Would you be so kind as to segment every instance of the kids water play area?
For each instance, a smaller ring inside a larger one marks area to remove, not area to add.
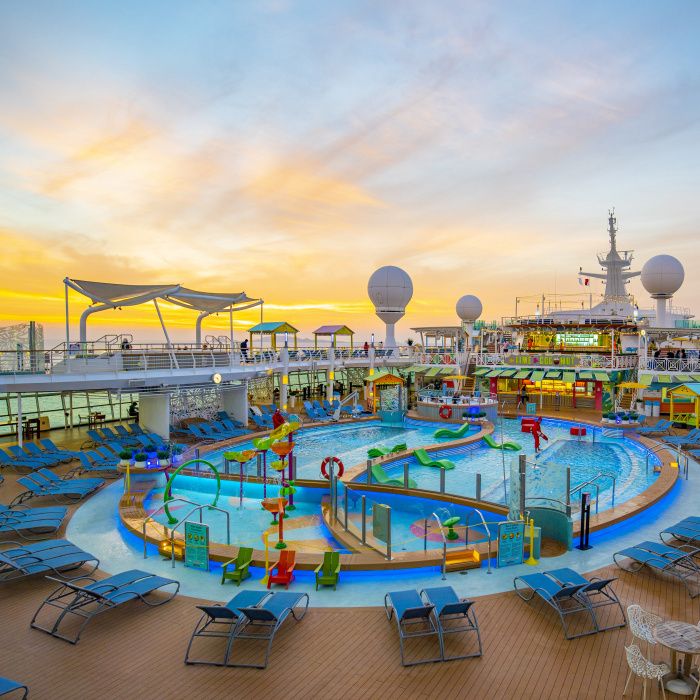
[[[354,697],[451,695],[595,698],[652,692],[690,696],[698,693],[700,569],[700,363],[690,315],[665,305],[682,282],[680,262],[663,255],[646,262],[641,279],[659,304],[649,312],[620,291],[630,273],[631,254],[618,254],[614,213],[608,219],[609,253],[599,257],[607,293],[585,308],[540,296],[535,308],[496,322],[484,321],[481,301],[470,293],[455,301],[455,325],[415,326],[410,342],[399,342],[395,325],[410,309],[413,281],[400,267],[380,267],[369,279],[368,294],[385,329],[359,341],[350,323],[315,327],[313,344],[300,340],[301,323],[264,319],[264,301],[255,295],[197,291],[179,284],[145,286],[66,278],[66,339],[58,348],[44,348],[38,323],[12,328],[12,348],[1,351],[0,403],[5,421],[0,446],[0,572],[3,618],[0,693],[50,698],[126,698],[154,693],[174,697],[276,696],[280,691],[301,696]],[[91,340],[89,319],[124,305],[153,305],[166,341],[158,346],[124,333]],[[259,306],[261,319],[240,335],[208,337],[201,326],[213,312],[230,316]],[[197,313],[191,344],[173,344],[159,300]],[[74,329],[67,303],[83,309]]]

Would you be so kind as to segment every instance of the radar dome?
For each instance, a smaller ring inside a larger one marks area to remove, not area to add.
[[[456,302],[456,313],[461,320],[467,322],[472,322],[478,319],[481,314],[483,309],[482,304],[478,297],[471,295],[464,295]]]
[[[680,261],[672,256],[664,254],[653,257],[644,264],[641,273],[641,282],[647,292],[654,298],[669,298],[681,287],[684,280],[684,269]]]
[[[377,311],[399,311],[404,312],[406,305],[410,302],[413,292],[413,287],[411,279],[405,271],[395,266],[384,266],[375,271],[371,276],[368,283],[368,294]]]
[[[376,314],[386,325],[386,338],[385,343],[387,348],[396,347],[395,332],[395,323],[405,315],[405,309],[413,294],[413,287],[411,279],[405,271],[395,266],[384,266],[375,271],[371,276],[368,283],[368,294],[375,307]]]

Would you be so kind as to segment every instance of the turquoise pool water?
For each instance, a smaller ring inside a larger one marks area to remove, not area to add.
[[[378,501],[391,507],[391,529],[394,552],[441,548],[442,541],[435,531],[425,538],[425,518],[431,519],[433,512],[443,521],[449,517],[459,516],[463,525],[473,510],[464,506],[423,498],[359,491],[348,491],[348,519],[360,529],[361,519],[361,497],[365,496],[370,534],[373,508]],[[260,484],[244,482],[242,501],[238,482],[223,481],[218,506],[228,512],[230,517],[230,542],[236,545],[263,548],[262,533],[270,531],[270,543],[277,542],[277,527],[271,525],[272,515],[261,508],[262,488]],[[321,513],[321,500],[328,495],[328,490],[320,488],[299,488],[294,496],[295,511],[290,511],[284,522],[284,538],[290,548],[305,552],[321,552],[331,549],[346,551],[333,537],[323,520]],[[210,504],[214,499],[215,481],[188,476],[178,476],[174,482],[173,495],[200,504]],[[210,527],[211,541],[226,543],[226,516],[218,511],[203,511],[204,522]],[[149,512],[157,511],[162,504],[163,489],[155,489],[144,504]],[[183,518],[192,508],[190,504],[174,502],[171,506],[173,517]],[[483,529],[476,527],[470,538],[470,543],[481,538]],[[161,510],[153,518],[162,525],[166,523],[166,515]],[[268,486],[268,496],[277,497],[278,487]],[[485,516],[490,522],[502,518],[485,512]],[[341,495],[339,506],[342,512],[344,501]],[[177,530],[184,531],[184,525]]]
[[[587,426],[588,434],[580,439],[569,434],[572,422],[553,419],[543,419],[543,431],[550,440],[541,442],[544,448],[539,455],[535,454],[533,437],[520,431],[520,419],[503,419],[497,423],[493,437],[496,442],[514,442],[520,445],[529,463],[545,465],[550,469],[570,467],[572,488],[602,473],[609,476],[599,477],[600,491],[599,510],[612,506],[613,476],[615,477],[615,503],[620,503],[639,494],[654,481],[653,466],[659,461],[652,455],[647,459],[647,450],[635,441],[625,438],[604,437],[601,429]],[[320,465],[325,456],[332,455],[339,457],[347,467],[366,462],[368,449],[378,446],[391,447],[398,443],[406,443],[409,448],[442,442],[433,435],[445,423],[431,423],[406,419],[402,425],[392,425],[376,422],[300,430],[295,437],[295,450],[298,478],[320,479]],[[506,489],[512,462],[519,453],[490,448],[482,440],[475,444],[432,452],[433,457],[449,459],[456,467],[445,472],[445,492],[468,497],[476,497],[476,475],[481,474],[481,498],[495,503],[506,503]],[[391,478],[403,478],[404,464],[408,464],[410,478],[423,490],[440,491],[440,469],[421,467],[414,457],[383,466]],[[215,462],[224,463],[220,452],[211,455]],[[255,462],[247,464],[248,474],[255,474]],[[367,477],[361,476],[355,481],[364,482]],[[253,447],[248,442],[240,448]]]

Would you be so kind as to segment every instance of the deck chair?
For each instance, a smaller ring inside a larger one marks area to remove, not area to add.
[[[102,580],[86,577],[80,578],[81,586],[74,582],[61,581],[50,576],[45,577],[60,584],[39,606],[31,621],[30,626],[76,645],[86,625],[97,615],[132,600],[137,599],[151,607],[159,606],[173,599],[179,590],[180,582],[135,569],[114,575]],[[75,618],[82,619],[76,631],[72,635],[61,631],[62,625]],[[169,586],[175,586],[166,599],[153,601],[147,596]],[[49,617],[48,611],[51,607],[59,611],[52,624],[45,626],[37,621],[41,617]],[[85,586],[84,581],[92,581]]]
[[[249,567],[252,561],[253,548],[249,547],[240,547],[236,557],[222,564],[222,584],[229,580],[235,581],[240,586],[241,582],[250,576]]]
[[[31,462],[38,463],[42,466],[56,466],[61,463],[61,459],[54,455],[41,455],[37,456],[29,454],[17,445],[12,445],[7,448],[13,457],[19,460],[25,460]]]
[[[115,429],[119,437],[129,439],[133,439],[134,435],[124,426],[120,425],[116,425],[114,429]]]
[[[47,483],[64,488],[73,487],[80,489],[88,490],[92,491],[104,484],[105,480],[101,478],[93,477],[82,479],[63,479],[47,469],[42,468],[27,477],[41,484]]]
[[[208,437],[197,424],[188,424],[187,429],[191,435],[195,437],[198,440],[207,441],[211,441],[217,439]]]
[[[425,603],[416,590],[403,590],[386,593],[384,604],[388,621],[395,617],[399,634],[400,644],[401,662],[403,666],[410,666],[433,662],[442,661],[443,653],[442,636],[433,616],[434,605]],[[405,656],[404,641],[407,639],[436,636],[438,640],[439,654],[438,656],[407,662]]]
[[[280,558],[269,567],[268,574],[267,588],[269,589],[272,583],[283,584],[287,588],[294,579],[295,558],[296,552],[293,550],[283,549],[280,553]],[[276,568],[277,572],[273,573]]]
[[[442,661],[444,661],[482,656],[482,645],[479,626],[473,607],[473,601],[459,598],[451,586],[438,587],[423,589],[420,594],[427,604],[434,606],[433,614],[436,621],[441,638]],[[447,635],[460,633],[476,634],[478,646],[478,651],[465,654],[448,656],[445,649],[445,639]]]
[[[105,438],[101,435],[94,429],[90,429],[86,431],[88,436],[95,445],[98,445],[105,442]]]
[[[0,449],[0,466],[11,466],[13,469],[22,468],[34,470],[46,465],[45,462],[38,460],[27,455],[25,458],[19,458],[4,451],[5,450]]]
[[[666,436],[662,438],[666,443],[678,446],[689,445],[693,446],[698,444],[700,440],[700,428],[694,428],[684,435],[678,436]]]
[[[332,586],[335,591],[339,580],[339,575],[341,567],[340,560],[340,554],[336,551],[325,551],[323,561],[315,570],[316,590],[319,590],[319,585],[328,586]]]
[[[636,433],[646,435],[656,433],[668,433],[672,429],[673,425],[670,420],[662,419],[655,424],[650,426],[644,426],[637,428]]]
[[[246,590],[238,592],[227,604],[213,604],[196,607],[203,613],[198,621],[190,638],[184,660],[186,664],[227,665],[233,640],[233,633],[241,615],[240,608],[246,608],[255,607],[271,595],[268,591],[259,591]],[[216,661],[194,659],[190,656],[194,640],[198,638],[225,638],[227,642],[222,660]]]
[[[53,441],[47,438],[38,440],[41,446],[47,454],[54,454],[58,456],[64,455],[69,456],[76,457],[79,452],[80,451],[68,450],[60,448],[53,443]]]
[[[34,509],[12,508],[0,507],[0,534],[11,534],[27,540],[43,539],[46,535],[55,533],[60,527],[67,513],[67,508],[38,508]]]
[[[636,545],[621,550],[613,555],[614,563],[624,570],[635,573],[645,567],[669,575],[682,582],[691,598],[698,597],[700,591],[691,591],[690,583],[700,584],[700,569],[694,558],[700,553],[700,548],[693,548],[683,544],[677,548],[660,543],[645,541]],[[618,559],[622,560],[629,559],[631,563],[624,566]]]
[[[700,546],[700,519],[686,518],[677,523],[662,530],[659,535],[663,543],[669,546],[671,540],[681,540],[689,544],[695,543]],[[666,540],[664,537],[666,534]]]
[[[138,423],[128,423],[127,427],[132,435],[142,435],[145,433],[144,432]]]
[[[569,567],[543,572],[548,576],[563,585],[585,585],[579,596],[585,598],[593,614],[597,630],[598,632],[623,627],[627,624],[624,610],[620,601],[613,589],[612,584],[617,578],[602,579],[597,577],[586,578]],[[602,626],[596,611],[607,606],[616,606],[619,610],[622,618],[622,622]]]
[[[61,572],[73,571],[90,562],[92,567],[88,575],[95,571],[100,561],[91,554],[77,547],[67,540],[46,540],[41,542],[35,542],[19,547],[14,547],[0,552],[0,583],[21,579],[34,574],[45,573],[51,574],[63,579],[70,579]]]
[[[402,479],[389,477],[381,465],[375,464],[370,467],[373,480],[380,485],[395,486],[403,488],[404,486],[404,480]],[[417,482],[413,479],[409,477],[408,484],[411,489],[417,488]]]
[[[586,588],[586,584],[576,584],[572,585],[562,584],[544,573],[535,573],[514,578],[514,588],[517,594],[524,600],[530,602],[536,595],[556,611],[559,616],[565,636],[568,640],[596,633],[597,628],[594,614],[586,598],[580,595],[581,591]],[[571,635],[567,623],[567,616],[584,613],[590,617],[591,623],[591,629]]]
[[[0,696],[5,696],[15,692],[16,691],[23,691],[22,695],[14,695],[15,698],[21,698],[21,700],[25,700],[28,696],[28,686],[19,683],[3,677],[0,677]]]
[[[287,618],[291,615],[297,622],[302,620],[308,610],[309,598],[308,593],[283,592],[271,593],[262,603],[254,607],[243,607],[239,608],[242,613],[234,629],[229,649],[231,653],[236,642],[243,640],[267,642],[264,661],[262,664],[244,663],[227,663],[227,666],[257,668],[263,669],[267,667],[273,641],[277,632]]]
[[[55,454],[50,454],[45,451],[40,449],[38,445],[32,442],[25,443],[25,448],[30,457],[42,458],[47,459],[53,459],[55,464],[61,462],[66,463],[71,461],[75,458],[73,455],[54,453]]]

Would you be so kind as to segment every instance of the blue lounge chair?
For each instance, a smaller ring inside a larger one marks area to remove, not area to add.
[[[19,683],[3,677],[0,677],[0,696],[8,695],[17,691],[22,691],[21,700],[28,698],[28,686]],[[19,694],[14,697],[20,698]]]
[[[200,425],[194,424],[189,424],[187,429],[191,435],[196,439],[200,441],[211,441],[214,439],[209,437],[201,430]]]
[[[296,621],[300,621],[305,616],[309,603],[309,597],[308,593],[286,592],[276,592],[271,594],[255,607],[239,607],[241,614],[234,629],[229,649],[229,661],[226,665],[238,667],[261,668],[266,668],[268,663],[272,644],[277,632],[287,618],[291,615]],[[265,656],[263,664],[241,663],[230,663],[230,653],[233,649],[234,644],[242,640],[267,641]]]
[[[197,606],[203,613],[197,623],[189,641],[184,659],[186,664],[227,665],[233,640],[233,634],[241,614],[240,609],[258,606],[264,600],[272,594],[268,591],[243,590],[238,593],[226,604],[216,604]],[[227,640],[222,661],[194,659],[190,656],[193,643],[196,638],[222,638]]]
[[[613,555],[614,562],[622,569],[631,572],[637,572],[645,567],[658,572],[667,574],[681,581],[692,599],[698,595],[697,587],[700,582],[700,569],[695,559],[700,553],[700,549],[682,545],[678,548],[655,542],[645,541],[636,545],[621,550]],[[629,559],[631,564],[623,565],[618,559]],[[696,592],[691,591],[691,583],[696,583]]]
[[[19,460],[26,460],[35,463],[39,463],[43,466],[57,466],[61,461],[57,456],[47,455],[40,455],[38,456],[30,455],[17,445],[14,445],[7,448],[14,457]]]
[[[122,438],[130,440],[134,438],[134,434],[133,434],[122,425],[116,425],[115,428],[116,432],[120,438]]]
[[[54,444],[52,440],[46,438],[44,439],[40,439],[40,444],[46,453],[51,455],[76,457],[79,451],[68,450],[59,448]]]
[[[139,424],[135,423],[131,423],[127,425],[127,427],[132,435],[140,435],[144,434],[144,432],[141,428]]]
[[[648,426],[644,426],[637,428],[636,432],[639,434],[645,435],[657,433],[668,433],[672,429],[673,425],[669,420],[664,419],[660,419],[656,424]]]
[[[76,501],[81,500],[92,493],[97,487],[89,484],[83,487],[75,486],[76,482],[87,481],[81,479],[64,482],[62,485],[56,484],[40,477],[35,480],[26,477],[22,477],[16,480],[20,485],[25,487],[26,491],[22,492],[15,497],[12,502],[13,506],[22,503],[31,498],[50,497],[56,499],[64,499]],[[32,476],[36,476],[35,472]]]
[[[47,469],[42,468],[28,477],[40,483],[45,479],[49,484],[66,487],[89,488],[93,490],[105,484],[104,479],[92,477],[83,479],[63,479]]]
[[[317,409],[308,401],[304,401],[303,404],[306,413],[309,418],[314,421],[326,421],[329,417],[322,412]]]
[[[232,424],[233,427],[237,429],[244,429],[245,427],[243,423],[237,420],[232,417],[225,411],[218,411],[217,415],[219,420],[221,420],[228,428],[227,422]]]
[[[442,661],[443,655],[442,638],[433,613],[435,606],[431,604],[426,604],[415,589],[389,592],[385,596],[385,611],[389,621],[395,617],[400,639],[401,662],[403,666],[410,666],[427,663]],[[405,657],[404,640],[431,636],[436,636],[438,640],[439,656],[424,658],[413,661],[407,662]]]
[[[230,432],[234,433],[238,436],[239,435],[247,434],[249,431],[244,428],[240,423],[225,419],[221,421],[225,428],[227,428]]]
[[[678,446],[682,446],[687,445],[691,447],[696,446],[700,446],[700,428],[694,428],[684,435],[668,436],[662,437],[663,441],[671,445]]]
[[[54,534],[60,527],[67,512],[67,508],[11,508],[0,505],[0,534],[11,534],[27,540],[42,539],[48,534]]]
[[[602,579],[597,577],[586,578],[571,568],[561,568],[544,572],[548,576],[563,585],[584,585],[579,595],[585,599],[593,613],[596,628],[598,632],[623,627],[627,624],[623,607],[611,585],[617,578]],[[621,622],[615,622],[606,625],[601,623],[597,613],[603,607],[618,607],[622,620]]]
[[[271,421],[267,421],[261,416],[259,416],[253,412],[251,412],[250,417],[253,422],[258,429],[263,430],[268,430],[272,428]]]
[[[99,580],[87,577],[81,578],[81,585],[72,582],[62,581],[49,576],[47,578],[61,584],[40,605],[31,622],[31,627],[45,632],[60,639],[76,644],[87,624],[97,615],[132,600],[138,599],[150,607],[159,606],[172,600],[179,590],[180,585],[178,581],[162,577],[146,572],[134,569]],[[76,617],[83,620],[72,635],[61,633],[61,625],[66,621]],[[150,594],[168,587],[175,587],[165,599],[149,599]],[[52,624],[45,626],[38,619],[48,616],[48,609],[55,609],[59,611]],[[86,580],[91,582],[84,586]]]
[[[35,459],[33,460],[28,456],[24,459],[20,459],[5,452],[4,450],[0,449],[0,466],[9,466],[14,469],[21,468],[33,470],[46,465],[42,462]]]
[[[99,566],[99,560],[91,554],[77,547],[67,540],[47,540],[40,542],[36,542],[20,547],[14,547],[0,552],[0,583],[11,581],[35,574],[46,573],[57,576],[62,579],[70,579],[62,573],[77,569],[88,563],[93,564],[88,576]]]
[[[81,454],[79,458],[80,465],[66,474],[70,477],[87,473],[102,473],[106,476],[115,477],[119,475],[116,462],[109,463],[103,460],[91,462],[87,455]]]
[[[536,595],[556,611],[559,616],[565,636],[568,640],[596,633],[597,627],[594,614],[586,598],[580,594],[587,586],[581,583],[569,585],[561,583],[544,573],[535,573],[514,578],[514,588],[517,594],[524,600],[530,602]],[[567,624],[567,616],[582,614],[590,616],[591,628],[575,634],[570,634]]]
[[[436,620],[441,641],[441,655],[443,661],[482,656],[482,646],[479,626],[473,607],[473,601],[459,598],[451,586],[422,589],[421,595],[427,604],[435,606],[433,613]],[[475,634],[479,650],[470,653],[450,656],[446,654],[446,636],[460,633]]]
[[[75,458],[71,455],[54,453],[56,454],[50,454],[45,451],[40,449],[39,446],[32,442],[25,443],[25,449],[29,456],[39,458],[53,460],[55,465],[60,462],[67,463]]]
[[[86,431],[88,436],[94,445],[98,445],[103,443],[107,440],[94,429],[90,429]]]
[[[660,538],[664,544],[670,546],[670,541],[675,539],[684,541],[689,544],[694,543],[700,544],[700,519],[690,518],[686,518],[673,525],[666,528],[660,532]],[[667,536],[666,540],[663,535]]]

